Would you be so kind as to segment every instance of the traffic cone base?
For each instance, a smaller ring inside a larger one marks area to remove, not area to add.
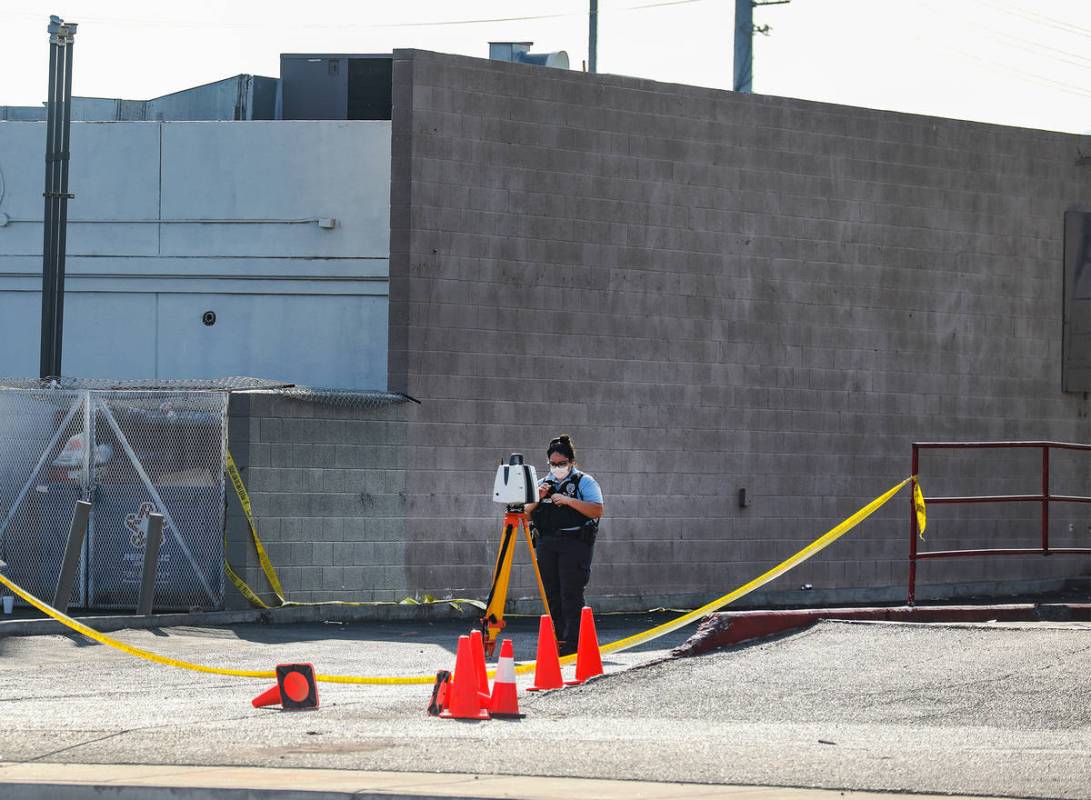
[[[494,717],[509,718],[522,718],[526,716],[519,712],[517,695],[518,695],[515,672],[513,646],[510,639],[505,639],[501,645],[500,655],[494,680],[494,685],[489,707],[490,712]]]
[[[565,682],[567,686],[580,685],[588,679],[604,673],[592,609],[585,606],[582,610],[577,655],[575,680]]]
[[[284,711],[293,711],[317,709],[319,705],[319,700],[313,665],[309,663],[277,665],[276,669],[277,678],[281,693],[281,704]]]
[[[551,617],[543,614],[540,618],[540,625],[536,656],[534,684],[527,691],[538,691],[562,688],[564,684],[562,678],[557,643]]]
[[[315,710],[319,705],[318,691],[313,665],[308,663],[276,665],[277,684],[263,692],[252,700],[252,706],[257,708],[281,704],[283,711]]]
[[[468,715],[455,715],[449,708],[445,708],[438,716],[445,719],[470,719],[489,720],[491,717],[487,709],[481,708],[476,714]]]

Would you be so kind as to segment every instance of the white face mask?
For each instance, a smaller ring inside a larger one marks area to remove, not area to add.
[[[551,474],[557,479],[560,480],[567,476],[570,470],[570,466],[566,466],[564,467],[551,467],[550,470]]]

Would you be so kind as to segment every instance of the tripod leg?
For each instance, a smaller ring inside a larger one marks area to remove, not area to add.
[[[503,615],[507,597],[514,551],[514,545],[517,534],[517,520],[505,518],[505,525],[494,571],[493,580],[486,604],[486,609],[481,620],[481,625],[486,655],[491,657],[499,633],[504,627]]]
[[[519,522],[524,532],[527,544],[530,552],[531,562],[533,568],[543,605],[546,614],[551,616],[549,605],[543,582],[538,565],[535,548],[531,536],[528,522],[525,515],[522,515]]]

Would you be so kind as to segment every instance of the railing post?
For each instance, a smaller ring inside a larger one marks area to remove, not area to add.
[[[913,606],[915,602],[916,565],[917,547],[917,523],[913,488],[915,487],[919,464],[919,448],[915,442],[912,447],[912,467],[911,471],[912,479],[911,489],[909,493],[909,511],[910,523],[909,560],[907,605]]]
[[[53,600],[53,607],[66,614],[77,576],[77,570],[80,560],[92,505],[90,502],[81,500],[76,502],[70,530]]]
[[[148,519],[148,529],[145,542],[141,584],[137,607],[137,614],[143,616],[150,616],[153,612],[156,584],[157,570],[161,545],[164,518],[162,514],[152,513]]]
[[[1044,555],[1049,555],[1049,533],[1050,511],[1050,449],[1048,445],[1042,445],[1042,487],[1041,532],[1042,550]]]

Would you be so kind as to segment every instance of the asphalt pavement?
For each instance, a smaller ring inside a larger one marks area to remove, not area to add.
[[[1091,798],[1091,625],[1042,623],[968,626],[821,623],[808,632],[688,659],[662,660],[687,629],[629,652],[605,657],[609,674],[579,687],[519,697],[525,720],[462,723],[425,715],[430,686],[321,685],[321,709],[291,714],[249,705],[270,682],[212,676],[159,666],[74,636],[14,637],[0,640],[0,762],[0,778],[30,763],[230,766],[527,776],[1032,797]],[[422,675],[453,667],[455,640],[466,624],[438,622],[152,629],[117,633],[126,642],[173,657],[241,669],[270,669],[279,662],[312,661],[321,674]],[[668,616],[600,617],[600,639],[609,641],[666,620]],[[533,659],[536,619],[510,623],[518,659]]]

